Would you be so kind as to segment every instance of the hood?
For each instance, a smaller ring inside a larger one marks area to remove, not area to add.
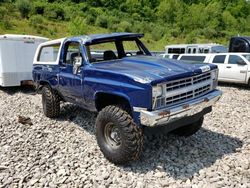
[[[104,62],[100,63],[92,64],[92,68],[97,70],[104,71],[113,72],[117,74],[122,74],[127,76],[138,82],[143,83],[147,83],[156,84],[165,81],[173,80],[178,79],[185,77],[189,77],[210,70],[218,68],[216,65],[193,62],[185,62],[176,60],[168,59],[164,59],[156,57],[150,56],[137,56],[135,57],[126,57],[122,59],[109,61],[110,62]]]

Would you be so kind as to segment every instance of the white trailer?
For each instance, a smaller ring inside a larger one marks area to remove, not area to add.
[[[0,86],[4,87],[13,86],[19,86],[23,83],[27,81],[32,81],[32,66],[35,53],[37,48],[39,44],[49,40],[46,38],[28,35],[17,35],[7,34],[5,35],[0,35]]]

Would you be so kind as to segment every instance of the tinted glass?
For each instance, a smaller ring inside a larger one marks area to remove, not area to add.
[[[199,61],[203,62],[205,60],[205,56],[183,56],[179,59],[182,60],[195,61]]]
[[[244,62],[244,60],[240,57],[236,55],[230,55],[229,58],[228,64],[238,64],[240,62]]]
[[[178,54],[181,53],[181,49],[179,48],[175,48],[174,50],[173,48],[173,53],[174,53]]]
[[[213,60],[212,63],[224,63],[226,56],[224,55],[216,55]]]
[[[59,49],[61,44],[59,43],[57,44],[55,44],[42,47],[41,49],[37,60],[41,62],[56,62],[58,55]]]

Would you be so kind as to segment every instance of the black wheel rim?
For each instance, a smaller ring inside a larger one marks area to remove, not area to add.
[[[106,124],[104,130],[104,136],[107,144],[113,149],[118,149],[121,145],[121,137],[120,132],[118,126],[117,127],[114,123],[110,122]]]

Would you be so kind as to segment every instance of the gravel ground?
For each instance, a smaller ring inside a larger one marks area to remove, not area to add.
[[[43,115],[40,95],[34,95],[31,90],[18,88],[0,89],[0,187],[119,187],[236,187],[250,187],[250,91],[243,87],[223,85],[219,87],[224,93],[223,97],[215,106],[212,113],[206,115],[203,128],[190,138],[182,138],[167,134],[152,134],[148,133],[145,137],[145,147],[141,159],[127,166],[116,166],[105,159],[99,149],[96,142],[94,124],[96,115],[69,104],[64,104],[62,109],[61,118],[54,120],[48,119]],[[17,119],[19,115],[30,117],[33,125],[25,125],[18,123]]]

